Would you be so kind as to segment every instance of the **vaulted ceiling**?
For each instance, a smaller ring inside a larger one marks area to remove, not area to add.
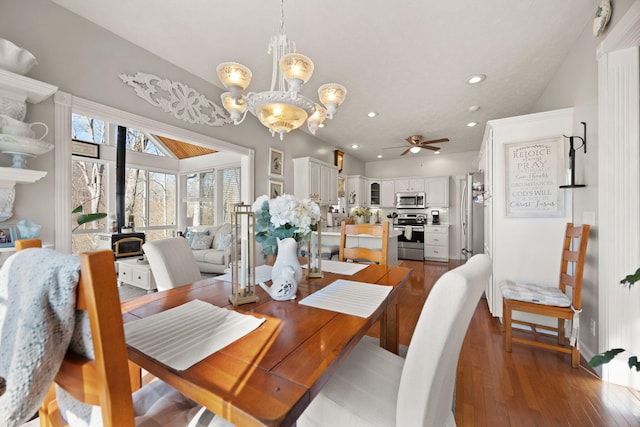
[[[459,0],[437,1],[414,0],[394,1],[370,0],[289,0],[284,4],[287,36],[296,42],[298,51],[310,57],[315,63],[315,73],[302,92],[316,101],[318,88],[322,83],[337,82],[347,87],[348,96],[335,117],[316,136],[364,161],[398,158],[407,146],[404,138],[417,133],[426,139],[449,138],[441,147],[444,154],[478,150],[487,120],[529,113],[579,35],[590,22],[597,5],[596,0]],[[218,64],[227,61],[241,62],[253,71],[252,91],[268,90],[271,79],[271,57],[266,53],[270,37],[278,32],[280,21],[280,2],[276,0],[192,0],[188,1],[128,0],[91,1],[81,0],[52,0],[57,3],[196,75],[221,87],[214,72]],[[466,80],[473,74],[487,75],[482,83],[471,85]],[[422,150],[410,156],[434,156],[433,150]],[[379,113],[375,118],[367,117],[370,110]],[[466,125],[471,121],[479,123],[474,128]],[[478,111],[469,111],[471,106],[479,106]],[[351,144],[358,144],[360,148],[353,150]]]

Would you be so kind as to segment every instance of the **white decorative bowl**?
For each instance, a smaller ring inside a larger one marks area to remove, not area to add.
[[[19,47],[10,41],[5,39],[0,39],[0,68],[22,75],[26,74],[33,66],[37,64],[36,58],[27,50]]]

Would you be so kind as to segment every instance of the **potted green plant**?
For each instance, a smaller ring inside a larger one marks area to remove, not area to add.
[[[619,354],[628,350],[620,348],[614,348],[593,356],[589,362],[589,366],[593,368],[610,362],[612,360]],[[634,284],[640,280],[640,268],[633,274],[628,275],[620,281],[621,285],[631,288]],[[631,355],[628,359],[628,365],[630,369],[635,368],[636,371],[640,371],[640,363],[637,355]]]

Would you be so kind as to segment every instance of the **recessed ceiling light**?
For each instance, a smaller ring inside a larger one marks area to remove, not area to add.
[[[482,81],[486,78],[486,76],[482,74],[472,75],[467,81],[471,84],[475,84],[478,83]]]
[[[376,112],[372,111],[368,113],[368,115],[367,113],[368,117],[372,118],[377,116],[379,114]]]
[[[473,105],[468,108],[469,113],[470,112],[475,112],[479,110],[481,108],[477,105]]]
[[[377,158],[383,158],[383,156],[381,155],[377,155]]]
[[[351,148],[355,149],[359,148],[359,145],[357,144],[353,144],[352,143]]]
[[[472,122],[467,123],[468,128],[469,127],[473,127],[477,125],[479,123],[477,122],[472,121]]]
[[[415,154],[416,153],[420,152],[421,148],[417,146],[414,146],[410,148],[410,152]]]

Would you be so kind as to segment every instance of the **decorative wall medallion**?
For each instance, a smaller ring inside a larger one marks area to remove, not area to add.
[[[195,90],[182,83],[160,78],[154,75],[138,72],[134,75],[122,74],[118,75],[123,82],[134,88],[137,95],[152,105],[161,108],[164,112],[171,113],[174,117],[193,124],[200,124],[212,126],[222,126],[233,122],[225,110]]]

